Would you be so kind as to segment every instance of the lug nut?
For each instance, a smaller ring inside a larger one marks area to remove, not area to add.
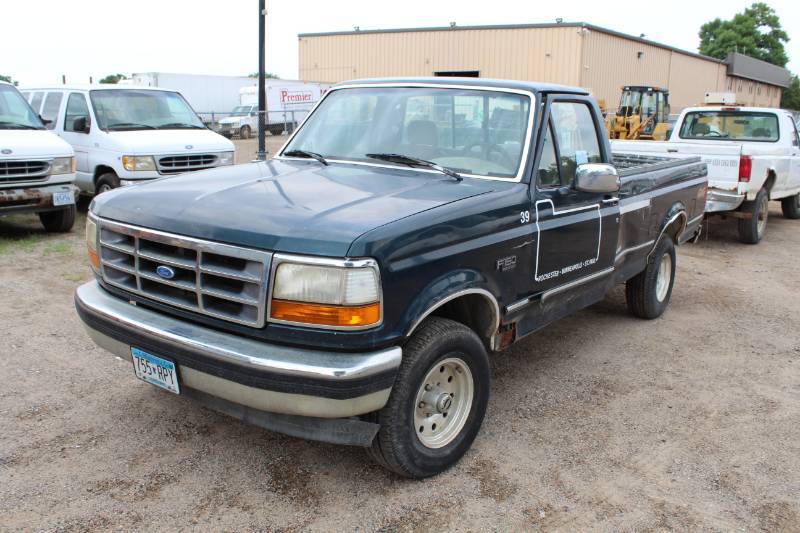
[[[426,402],[420,402],[419,404],[419,408],[424,408],[426,404],[424,403]]]
[[[429,391],[433,388],[432,387],[430,384],[426,384],[425,386],[425,390],[428,391]]]

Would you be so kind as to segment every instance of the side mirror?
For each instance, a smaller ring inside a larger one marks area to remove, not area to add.
[[[600,163],[588,163],[577,166],[574,188],[579,191],[591,193],[611,193],[618,192],[620,188],[620,180],[616,168],[612,165]]]
[[[77,117],[73,122],[73,131],[81,133],[90,133],[90,125],[86,117]]]
[[[38,115],[38,116],[40,120],[45,126],[50,124],[53,122],[52,120],[43,118],[41,115]]]

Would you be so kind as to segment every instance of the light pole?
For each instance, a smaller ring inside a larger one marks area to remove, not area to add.
[[[260,161],[266,160],[265,134],[266,122],[265,71],[265,22],[267,13],[266,8],[266,0],[259,0],[259,58],[258,81],[258,149],[256,159]]]

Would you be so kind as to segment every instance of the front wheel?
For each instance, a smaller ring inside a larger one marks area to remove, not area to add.
[[[785,218],[790,219],[800,219],[800,194],[781,199],[781,203],[782,211]]]
[[[40,212],[38,215],[42,224],[47,232],[62,233],[69,232],[72,228],[74,224],[76,216],[76,205],[71,205],[65,208],[55,211]]]
[[[765,234],[769,210],[769,202],[767,190],[761,189],[757,195],[755,200],[751,202],[745,201],[740,209],[744,213],[749,214],[748,218],[743,218],[738,220],[738,232],[740,242],[747,244],[758,244]]]
[[[488,356],[481,340],[472,330],[460,323],[446,319],[434,317],[425,320],[403,349],[403,360],[387,405],[377,415],[380,428],[369,452],[377,462],[388,469],[405,477],[422,478],[438,474],[456,463],[470,447],[481,426],[489,398],[490,376]]]
[[[120,181],[118,177],[112,172],[108,172],[101,175],[98,179],[95,186],[95,194],[98,195],[108,192],[116,188],[120,187]]]
[[[668,235],[663,235],[647,263],[646,269],[626,282],[626,302],[631,313],[638,317],[646,319],[654,319],[662,315],[669,303],[674,283],[676,267],[676,257],[675,248],[672,238]]]

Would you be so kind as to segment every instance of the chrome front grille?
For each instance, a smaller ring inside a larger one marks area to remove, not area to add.
[[[34,160],[0,160],[0,183],[23,181],[37,181],[47,178],[50,167],[50,161]]]
[[[160,157],[158,160],[158,171],[162,174],[171,174],[199,170],[216,167],[218,156],[214,154],[191,154],[189,155],[177,155]]]
[[[110,284],[143,297],[217,318],[254,327],[264,327],[268,277],[272,257],[272,253],[175,235],[103,220],[98,220],[99,254],[104,281]]]

